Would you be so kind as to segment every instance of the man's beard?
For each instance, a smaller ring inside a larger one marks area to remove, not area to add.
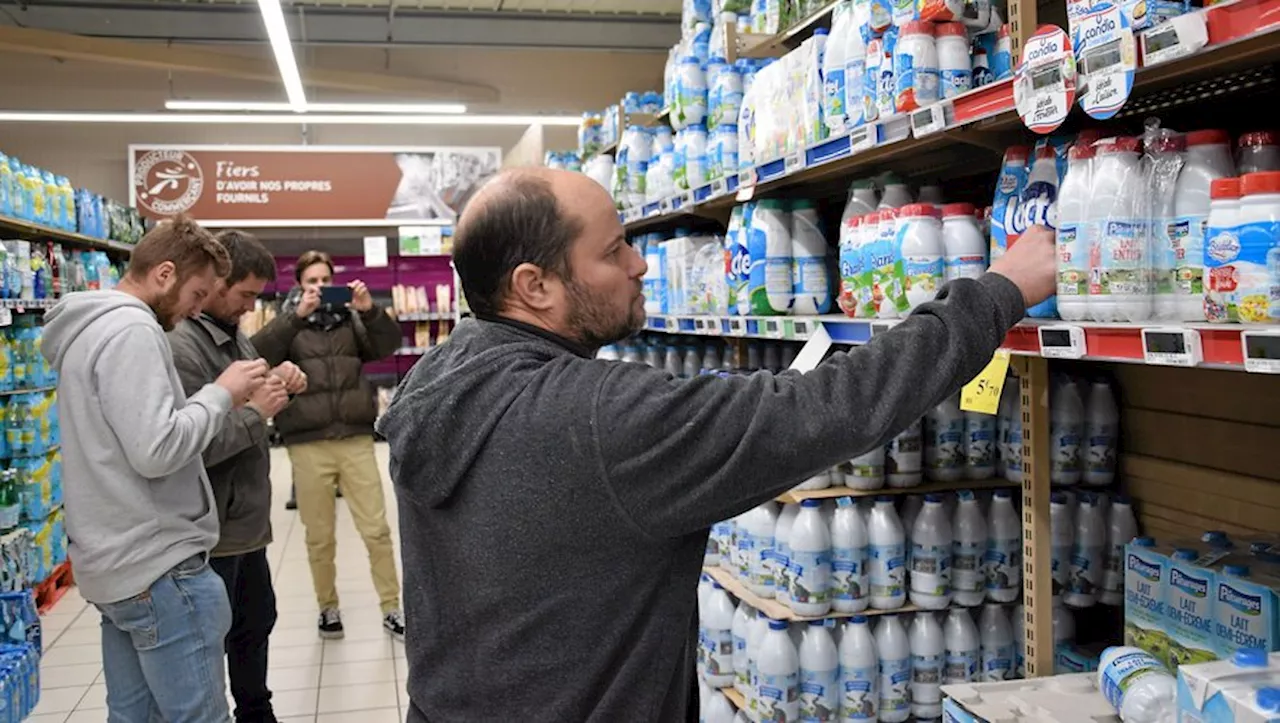
[[[593,350],[626,338],[642,328],[644,322],[643,315],[636,316],[630,299],[626,310],[622,315],[613,313],[609,299],[601,295],[596,295],[586,288],[579,285],[572,279],[565,279],[570,306],[567,323],[576,340],[588,348]]]
[[[182,315],[177,312],[180,302],[180,294],[181,288],[180,284],[175,284],[170,291],[164,293],[151,307],[164,331],[172,331],[182,319]]]

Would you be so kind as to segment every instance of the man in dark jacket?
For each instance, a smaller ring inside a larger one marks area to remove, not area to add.
[[[409,621],[409,721],[680,721],[696,718],[691,642],[696,638],[695,589],[711,524],[753,508],[825,469],[885,443],[979,372],[1027,307],[1054,290],[1053,232],[1033,227],[983,278],[955,280],[891,331],[863,346],[834,354],[812,371],[679,380],[645,365],[592,359],[597,348],[639,330],[644,318],[642,284],[646,263],[628,243],[609,195],[587,177],[573,172],[524,169],[497,175],[469,204],[454,235],[454,263],[476,320],[461,321],[448,343],[431,350],[412,370],[378,426],[391,445],[391,472],[399,498]]]
[[[255,347],[271,365],[293,360],[307,375],[309,388],[274,420],[290,455],[299,514],[305,528],[309,561],[320,614],[319,635],[326,639],[340,639],[344,634],[336,585],[336,492],[340,489],[367,549],[374,585],[379,597],[384,627],[395,638],[403,638],[404,624],[400,608],[400,589],[382,484],[374,449],[374,425],[377,413],[374,391],[362,372],[363,364],[390,356],[401,343],[400,325],[374,302],[364,282],[351,281],[351,304],[332,307],[320,304],[320,289],[332,284],[334,269],[329,255],[313,251],[300,256],[295,273],[299,286],[292,290],[279,315],[251,339]]]
[[[266,421],[284,409],[289,397],[306,389],[305,374],[287,361],[274,369],[271,377],[244,406],[229,413],[229,417],[202,455],[214,494],[220,528],[219,542],[211,554],[211,565],[225,583],[232,609],[232,625],[225,642],[236,721],[246,723],[274,723],[268,680],[268,639],[276,619],[275,598],[266,551],[271,539],[270,509],[271,501],[270,462]],[[269,253],[252,235],[227,230],[216,237],[231,258],[231,275],[220,281],[199,317],[184,320],[168,334],[178,375],[188,396],[203,387],[236,361],[258,359],[258,355],[238,325],[239,318],[252,309],[264,286],[275,279],[275,262]]]

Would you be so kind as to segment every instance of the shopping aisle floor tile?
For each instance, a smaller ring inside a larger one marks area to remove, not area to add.
[[[403,644],[391,641],[382,628],[382,616],[370,577],[366,551],[344,503],[338,502],[338,580],[346,637],[339,641],[320,641],[316,631],[318,612],[308,566],[304,529],[295,513],[282,510],[288,496],[291,472],[285,450],[272,451],[273,511],[274,542],[268,550],[278,602],[278,621],[271,639],[269,680],[276,714],[281,723],[401,723],[409,704],[404,685],[408,675]],[[99,615],[72,589],[43,620],[46,654],[42,664],[43,694],[32,723],[101,723],[105,718],[105,691],[99,643]],[[378,444],[377,454],[383,478],[388,518],[399,554],[396,505],[387,470],[387,446]]]

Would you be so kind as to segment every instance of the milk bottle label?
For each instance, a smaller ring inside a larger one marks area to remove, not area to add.
[[[1014,670],[1014,644],[984,647],[982,651],[982,670],[981,677],[983,681],[1000,681],[1010,679]]]
[[[1213,573],[1190,564],[1176,560],[1171,562],[1169,573],[1169,594],[1166,606],[1166,613],[1172,625],[1169,643],[1168,662],[1172,665],[1179,665],[1209,662],[1218,658],[1212,611]]]
[[[871,571],[870,582],[872,595],[876,597],[895,597],[904,594],[905,568],[905,547],[901,544],[895,545],[872,545],[870,549],[871,555]]]
[[[1168,649],[1168,639],[1164,631],[1165,605],[1165,585],[1167,577],[1167,558],[1155,552],[1128,545],[1125,554],[1125,644],[1143,648],[1147,650],[1163,651]]]
[[[731,660],[733,664],[735,673],[735,687],[741,690],[746,689],[750,683],[747,650],[747,640],[745,636],[732,635],[733,655]]]
[[[1078,473],[1081,469],[1080,449],[1081,443],[1081,426],[1074,424],[1058,424],[1051,431],[1051,472],[1056,473]]]
[[[948,651],[945,662],[944,679],[944,684],[951,684],[972,682],[977,679],[979,667],[979,655],[977,650],[968,650],[966,651]]]
[[[788,723],[796,720],[799,716],[798,673],[793,672],[787,674],[759,675],[757,710],[761,723]]]
[[[896,252],[894,232],[888,231],[884,233],[878,233],[875,240],[866,245],[865,249],[869,263],[869,277],[865,283],[872,292],[870,304],[882,317],[887,311],[893,316],[908,309],[905,296],[902,292],[902,280],[904,276],[902,261]]]
[[[1134,652],[1120,655],[1111,660],[1102,670],[1100,681],[1104,696],[1115,709],[1120,711],[1126,691],[1143,677],[1150,674],[1168,675],[1167,671],[1159,661],[1145,652]]]
[[[914,425],[893,439],[886,447],[885,464],[887,474],[911,474],[920,473],[922,466],[922,441],[919,427]]]
[[[966,458],[968,466],[980,468],[993,466],[996,452],[994,434],[994,418],[982,415],[977,419],[970,417],[966,422],[967,437],[966,450]]]
[[[990,539],[984,557],[987,591],[1016,589],[1020,581],[1021,563],[1021,540],[1017,537],[1005,539]]]
[[[845,109],[847,113],[847,127],[851,129],[856,128],[864,124],[866,120],[865,101],[867,67],[864,56],[846,61],[844,72],[845,94]]]
[[[858,286],[863,270],[861,250],[857,247],[855,235],[858,231],[854,227],[843,225],[839,248],[839,262],[841,282],[840,295],[840,306],[848,315],[852,316],[856,314],[858,305]]]
[[[1103,554],[1103,546],[1084,545],[1077,542],[1072,548],[1071,561],[1068,584],[1068,589],[1070,593],[1088,596],[1095,596],[1099,594],[1102,575],[1101,565]]]
[[[1169,238],[1169,264],[1168,291],[1178,295],[1201,296],[1204,292],[1204,242],[1207,224],[1207,215],[1182,215],[1166,227]],[[1161,287],[1156,293],[1167,293]]]
[[[876,689],[876,678],[878,671],[874,668],[847,668],[842,665],[840,670],[842,694],[841,703],[841,715],[843,721],[877,721],[878,697]]]
[[[962,467],[964,463],[964,418],[953,418],[942,424],[932,423],[927,425],[929,436],[925,449],[925,463],[927,468],[933,470],[954,470]]]
[[[1209,240],[1204,257],[1208,282],[1205,306],[1209,320],[1251,323],[1280,323],[1280,222],[1253,222],[1229,231],[1221,231]]]
[[[877,89],[877,102],[879,116],[886,118],[896,113],[895,101],[896,87],[894,76],[894,65],[891,58],[886,57],[882,60],[879,70],[879,77]]]
[[[958,592],[977,592],[983,590],[985,579],[983,568],[983,544],[976,542],[965,542],[957,541],[953,544],[952,573],[953,589]]]
[[[1088,292],[1088,254],[1082,247],[1078,225],[1065,225],[1057,229],[1058,273],[1057,295],[1084,298]]]
[[[909,686],[911,679],[911,663],[910,658],[899,660],[880,660],[880,715],[884,717],[887,713],[908,711],[910,702]]]
[[[908,308],[914,308],[921,304],[934,299],[944,280],[944,261],[941,255],[916,256],[904,256],[903,262],[904,286],[907,298]],[[905,233],[905,228],[899,232],[899,245]]]
[[[830,601],[831,597],[830,583],[832,572],[830,552],[808,552],[792,551],[788,582],[790,599],[797,603],[825,603]]]
[[[855,479],[872,480],[882,480],[884,476],[884,457],[882,452],[873,452],[858,458],[851,460],[852,475]]]
[[[799,720],[803,723],[826,723],[837,720],[838,710],[838,669],[829,669],[820,671],[802,670],[800,679]]]
[[[832,131],[839,131],[845,127],[847,93],[846,88],[846,71],[844,66],[828,68],[824,82],[824,114]]]
[[[1097,296],[1122,295],[1147,295],[1150,291],[1146,252],[1145,224],[1137,220],[1108,220],[1094,223],[1096,243],[1091,253],[1095,257],[1091,266],[1090,295]]]
[[[774,548],[768,558],[773,570],[775,585],[778,592],[785,594],[790,591],[790,580],[792,571],[790,567],[791,561],[791,552],[788,543],[777,541],[775,537]]]
[[[943,671],[943,655],[912,655],[912,700],[917,703],[935,703],[941,701],[941,693],[939,687],[942,683]]]
[[[1095,473],[1100,475],[1109,473],[1115,469],[1116,458],[1115,458],[1118,435],[1118,424],[1106,423],[1088,424],[1088,446],[1084,461],[1086,474]]]
[[[915,592],[930,595],[944,596],[949,594],[951,574],[950,546],[912,544],[910,559],[910,575],[909,580],[911,588]]]
[[[857,548],[847,548],[839,547],[833,548],[832,573],[832,590],[833,600],[860,600],[867,595],[867,576],[866,563],[868,551],[866,546]]]
[[[918,14],[917,3],[913,0],[892,0],[892,20],[893,24],[900,27],[916,19]]]
[[[733,641],[731,631],[727,630],[704,630],[701,636],[703,643],[700,656],[703,660],[706,675],[713,676],[727,675],[732,673],[734,669],[732,660],[733,652]]]
[[[1228,657],[1240,648],[1260,648],[1266,650],[1274,650],[1275,600],[1275,591],[1246,580],[1222,576],[1216,582],[1215,615],[1220,657]]]
[[[774,568],[772,562],[776,555],[772,548],[774,543],[772,536],[764,536],[746,533],[746,548],[749,554],[749,584],[755,587],[770,590],[775,588]]]
[[[799,257],[795,261],[793,284],[795,289],[794,295],[798,298],[802,296],[814,298],[816,306],[822,307],[829,295],[826,260],[822,257]]]
[[[951,69],[941,69],[940,74],[940,81],[943,98],[952,98],[970,90],[973,84],[973,78],[972,71]]]

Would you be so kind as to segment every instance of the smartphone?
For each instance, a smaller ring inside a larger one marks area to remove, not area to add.
[[[333,307],[342,306],[351,303],[353,296],[352,291],[349,287],[343,286],[325,286],[320,288],[320,301],[322,305]]]

